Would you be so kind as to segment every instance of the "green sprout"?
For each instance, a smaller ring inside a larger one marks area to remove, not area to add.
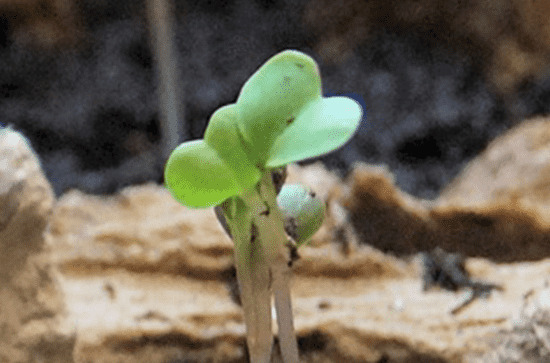
[[[203,139],[186,142],[177,147],[169,157],[165,170],[165,182],[173,197],[184,205],[194,208],[216,207],[218,218],[235,243],[235,262],[247,333],[247,343],[251,362],[269,362],[273,343],[271,311],[271,298],[273,292],[277,317],[278,333],[283,362],[298,362],[298,351],[293,322],[290,295],[291,265],[296,246],[304,245],[321,225],[324,217],[325,205],[308,189],[299,185],[277,185],[277,179],[287,164],[327,153],[343,145],[353,136],[360,122],[362,111],[358,103],[348,97],[322,97],[318,66],[312,58],[298,51],[286,50],[272,57],[252,75],[242,88],[236,103],[220,107],[211,117]]]
[[[325,210],[325,205],[310,189],[298,184],[289,184],[283,186],[277,197],[277,203],[282,212],[285,223],[285,231],[299,247],[308,241],[323,223]]]

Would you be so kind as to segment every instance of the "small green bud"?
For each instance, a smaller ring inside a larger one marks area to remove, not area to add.
[[[307,242],[320,227],[323,223],[325,211],[325,205],[323,201],[315,196],[311,190],[299,184],[285,184],[277,197],[277,202],[283,214],[285,221],[285,229],[290,236],[294,239],[298,246]]]

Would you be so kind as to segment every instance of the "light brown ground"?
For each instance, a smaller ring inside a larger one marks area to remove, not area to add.
[[[328,204],[326,222],[308,246],[300,249],[301,259],[296,262],[292,291],[301,358],[304,362],[496,362],[538,362],[550,360],[550,293],[548,278],[550,272],[549,179],[546,166],[550,164],[550,121],[541,119],[527,123],[498,139],[463,172],[436,201],[417,200],[394,187],[391,175],[382,168],[359,165],[344,183],[317,164],[290,168],[289,181],[310,184]],[[235,301],[236,285],[232,263],[232,244],[218,223],[212,210],[189,210],[177,204],[163,187],[152,184],[128,188],[114,197],[91,196],[75,191],[66,194],[51,206],[51,191],[42,178],[32,173],[28,190],[44,194],[28,194],[35,208],[12,209],[36,219],[3,239],[4,246],[12,240],[26,241],[34,234],[36,249],[25,250],[23,243],[11,243],[21,249],[4,249],[4,266],[0,316],[5,333],[0,352],[8,362],[42,361],[115,362],[245,362],[244,329],[240,307]],[[453,315],[452,311],[471,294],[470,289],[423,291],[421,263],[415,252],[430,250],[436,246],[467,256],[466,267],[473,279],[498,284],[503,288],[473,302]],[[3,191],[4,212],[10,204],[10,193]],[[45,217],[50,222],[42,240]],[[36,160],[31,157],[31,169],[36,171]],[[279,361],[276,348],[273,361]],[[25,175],[7,171],[7,175]]]
[[[467,183],[477,179],[470,173],[479,167],[477,177],[491,183],[490,179],[478,175],[488,168],[479,165],[489,159],[490,152],[475,160],[460,178],[435,202],[420,201],[404,194],[392,185],[391,176],[381,168],[359,166],[345,185],[316,164],[306,168],[291,167],[289,181],[308,181],[329,201],[327,222],[308,247],[301,250],[301,260],[297,261],[292,291],[296,324],[303,362],[381,362],[451,362],[474,361],[487,351],[498,351],[491,340],[498,331],[503,336],[524,320],[520,314],[530,295],[543,291],[550,269],[547,214],[547,202],[543,198],[550,186],[534,179],[546,177],[527,164],[534,162],[540,164],[543,156],[531,154],[517,157],[515,166],[531,177],[518,185],[536,185],[541,198],[533,198],[533,191],[524,194],[530,203],[517,196],[516,203],[505,203],[500,195],[509,195],[503,181],[497,178],[493,180],[500,190],[496,198],[481,198],[460,190],[468,190]],[[51,237],[55,248],[54,257],[61,273],[60,280],[68,308],[67,320],[73,323],[77,333],[76,360],[80,362],[156,362],[182,361],[245,362],[244,329],[240,308],[231,298],[235,283],[232,273],[232,244],[216,221],[212,210],[189,210],[177,204],[164,189],[155,185],[129,188],[114,198],[91,197],[78,192],[67,193],[57,204],[51,226]],[[439,290],[422,291],[421,264],[411,253],[430,249],[436,245],[471,256],[481,257],[467,259],[467,268],[473,278],[502,285],[504,291],[494,291],[486,298],[477,299],[456,315],[450,312],[468,297],[468,288],[454,292]],[[549,128],[549,122],[540,122],[519,129],[519,137],[505,136],[490,147],[510,151],[503,143],[513,143],[517,153],[535,149],[516,147],[524,132],[538,126],[538,135]],[[548,162],[547,141],[535,150],[544,150]],[[364,243],[392,252],[386,255]]]

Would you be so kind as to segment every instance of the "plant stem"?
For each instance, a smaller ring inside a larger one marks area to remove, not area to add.
[[[241,300],[244,312],[247,331],[247,343],[251,362],[266,363],[270,362],[273,339],[272,330],[271,301],[271,293],[269,289],[269,283],[270,277],[269,266],[264,262],[260,262],[262,259],[257,252],[261,252],[241,245],[236,248],[236,263],[237,277],[241,294]]]
[[[284,219],[276,201],[276,191],[272,181],[271,175],[264,175],[260,182],[260,194],[269,209],[269,214],[264,217],[264,223],[258,223],[262,246],[268,253],[267,257],[272,278],[272,288],[275,298],[275,305],[277,316],[279,343],[284,363],[298,362],[299,357],[296,338],[294,328],[291,302],[290,285],[291,271],[288,264],[290,259],[287,243],[288,239],[284,231]]]
[[[285,362],[298,362],[298,348],[294,329],[290,290],[290,279],[291,275],[288,266],[283,266],[285,270],[281,271],[280,266],[275,266],[272,268],[273,278],[273,283],[272,287],[275,299],[275,305],[277,313],[277,318],[279,342],[283,360]]]
[[[270,278],[269,266],[266,261],[257,239],[257,233],[253,224],[252,214],[257,211],[258,205],[251,205],[236,197],[232,202],[224,205],[224,213],[235,243],[235,262],[246,327],[247,344],[251,363],[266,363],[270,362],[273,339],[272,330],[271,303]],[[232,207],[236,210],[234,216],[230,215]]]
[[[290,259],[284,227],[284,220],[276,201],[276,193],[270,172],[266,172],[258,184],[258,189],[254,189],[242,197],[223,205],[224,214],[235,243],[235,261],[247,332],[247,341],[251,363],[269,363],[273,340],[271,326],[271,289],[273,289],[277,314],[278,330],[281,351],[284,363],[298,363],[298,351],[293,323],[290,290],[290,281],[291,273],[288,263]]]

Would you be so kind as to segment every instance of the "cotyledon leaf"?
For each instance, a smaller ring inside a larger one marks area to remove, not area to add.
[[[239,193],[241,188],[231,168],[219,156],[216,150],[202,140],[194,140],[179,145],[170,155],[165,168],[165,182],[168,189],[176,200],[189,207],[210,207],[219,204],[228,198]]]
[[[266,168],[274,168],[296,161],[322,155],[336,149],[344,144],[351,138],[358,128],[362,113],[361,106],[351,98],[345,97],[329,97],[312,101],[300,112],[295,121],[278,136],[270,148],[268,157],[265,164]]]
[[[292,124],[298,112],[311,101],[321,97],[321,82],[318,67],[312,58],[298,51],[292,50],[287,50],[276,55],[271,58],[255,72],[243,86],[237,101],[238,111],[238,127],[249,147],[249,153],[256,163],[262,165],[267,157],[267,150],[282,131]]]
[[[219,157],[223,159],[228,167],[232,170],[232,174],[236,179],[240,186],[240,193],[253,186],[259,181],[261,174],[260,170],[251,162],[245,150],[241,139],[238,134],[237,123],[236,105],[231,104],[218,109],[211,117],[207,128],[205,132],[204,139],[207,144],[216,150]]]

